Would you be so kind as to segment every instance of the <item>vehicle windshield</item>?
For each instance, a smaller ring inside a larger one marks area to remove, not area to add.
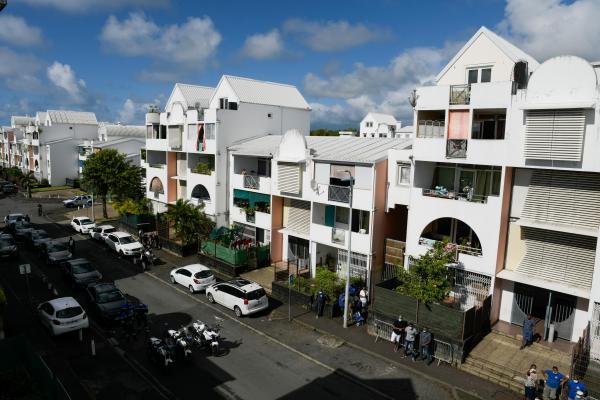
[[[72,318],[77,316],[83,313],[83,309],[81,307],[77,306],[75,307],[69,307],[62,310],[57,311],[56,313],[56,317],[59,318]]]
[[[95,271],[95,268],[89,263],[79,263],[72,265],[72,270],[73,274],[83,274]]]
[[[204,270],[197,272],[194,276],[199,279],[212,277],[211,276],[213,275],[211,271],[209,270]]]
[[[8,216],[8,220],[11,221],[23,218],[23,215],[19,214],[13,214],[15,215],[10,215]]]
[[[93,221],[92,221],[88,219],[83,219],[79,221],[82,223],[80,224],[84,225],[88,225],[93,224]]]
[[[52,245],[48,246],[48,253],[52,253],[56,252],[67,251],[67,249],[64,245],[60,244],[50,244]]]
[[[124,300],[124,298],[120,291],[116,290],[112,290],[114,291],[99,292],[97,298],[97,302],[101,304],[104,303],[114,302],[117,301]]]
[[[261,298],[266,295],[265,290],[261,288],[247,293],[246,294],[246,298],[249,300],[257,300]]]
[[[107,234],[111,233],[116,232],[116,228],[107,228],[106,230],[105,228],[103,232],[106,234]]]
[[[129,244],[137,242],[132,238],[134,237],[131,236],[124,236],[119,239],[121,244]]]

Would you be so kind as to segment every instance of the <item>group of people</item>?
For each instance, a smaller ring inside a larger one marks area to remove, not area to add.
[[[421,331],[416,328],[413,323],[407,321],[400,315],[396,321],[394,321],[391,337],[391,341],[394,346],[394,352],[398,352],[400,348],[404,348],[402,359],[408,356],[412,357],[414,363],[417,359],[426,360],[428,365],[433,362],[433,335],[427,327],[423,327]]]
[[[138,237],[143,246],[149,246],[154,248],[159,249],[162,247],[161,245],[159,236],[157,232],[153,232],[145,233],[140,229],[138,232]]]
[[[354,286],[350,286],[349,291],[348,308],[349,306],[349,314],[356,326],[362,326],[366,321],[366,315],[368,308],[368,292],[365,286],[360,289]],[[316,294],[316,318],[322,317],[325,305],[329,299],[326,293],[321,289],[319,289]],[[342,313],[344,312],[345,304],[345,293],[341,293],[338,298],[338,305]]]
[[[541,400],[540,393],[540,388],[544,400],[555,400],[559,398],[561,391],[566,391],[568,400],[587,400],[587,386],[581,381],[579,376],[575,375],[571,378],[560,373],[556,365],[549,369],[542,371],[543,381],[538,374],[536,365],[532,364],[526,373],[525,382],[525,396],[526,400]]]

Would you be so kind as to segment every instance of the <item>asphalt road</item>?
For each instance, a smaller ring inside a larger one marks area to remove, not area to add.
[[[313,396],[318,399],[335,398],[370,399],[394,398],[411,399],[421,398],[450,399],[455,398],[448,388],[344,345],[334,339],[287,322],[284,312],[271,309],[259,315],[238,319],[231,312],[217,305],[208,304],[203,294],[190,295],[184,288],[171,285],[168,280],[169,265],[156,266],[148,273],[141,273],[140,268],[127,260],[119,258],[105,246],[84,236],[75,234],[65,225],[55,224],[44,218],[37,218],[35,203],[16,198],[0,199],[0,216],[9,212],[28,212],[33,222],[38,224],[52,236],[66,240],[72,235],[76,241],[75,256],[88,258],[101,271],[106,281],[114,281],[124,292],[149,305],[152,334],[161,334],[165,328],[177,328],[198,319],[211,323],[220,317],[225,351],[218,358],[197,352],[193,365],[176,365],[173,372],[165,377],[145,356],[143,338],[128,340],[95,322],[87,335],[102,338],[116,336],[111,342],[127,355],[128,363],[114,356],[97,362],[103,363],[101,377],[95,384],[105,391],[116,382],[130,391],[138,388],[134,397],[195,399],[199,397],[239,399],[292,399]],[[88,307],[87,299],[79,292],[65,284],[57,268],[44,265],[36,254],[24,248],[19,261],[4,262],[11,271],[16,271],[18,264],[28,262],[55,284],[60,295],[72,295],[81,301],[84,308]],[[47,339],[59,344],[57,352],[65,351],[69,342],[77,341],[75,334],[65,338]],[[65,358],[79,378],[86,375],[85,365],[74,364],[70,357]],[[23,298],[24,286],[15,284],[14,290]],[[61,206],[45,203],[45,210]],[[115,375],[109,373],[114,367]]]

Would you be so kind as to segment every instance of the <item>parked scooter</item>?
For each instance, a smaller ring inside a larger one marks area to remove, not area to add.
[[[174,363],[173,356],[173,349],[169,344],[162,340],[158,338],[154,337],[149,337],[147,345],[147,354],[150,360],[154,363],[158,365],[165,373],[169,373],[172,368]]]
[[[150,266],[154,265],[154,263],[159,259],[153,253],[151,248],[149,245],[145,245],[144,248],[140,254],[139,260],[142,267],[142,271],[150,270]]]
[[[192,346],[194,342],[186,327],[182,327],[182,328],[178,330],[174,330],[170,329],[166,331],[165,336],[166,343],[173,342],[176,348],[176,353],[179,358],[184,362],[189,364],[193,361]]]
[[[197,320],[196,322],[192,323],[191,328],[191,332],[194,338],[197,345],[204,348],[208,351],[210,351],[213,356],[219,355],[220,351],[220,332],[221,328],[218,324],[214,327],[210,327],[202,321]]]

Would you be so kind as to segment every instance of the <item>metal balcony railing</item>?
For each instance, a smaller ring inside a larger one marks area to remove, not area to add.
[[[418,120],[417,138],[443,138],[445,134],[445,120]]]
[[[467,158],[467,139],[449,139],[447,142],[447,151],[446,156],[449,158]]]
[[[342,229],[336,228],[332,228],[332,234],[331,239],[332,243],[343,245],[345,244],[345,239],[346,231]]]
[[[470,193],[470,191],[466,193],[462,192],[450,191],[442,187],[434,189],[427,189],[423,188],[422,191],[423,196],[434,197],[453,200],[460,200],[478,203],[487,203],[487,196],[482,195],[478,195]]]
[[[458,254],[464,254],[478,257],[482,255],[482,249],[465,245],[460,245],[453,243],[448,243],[444,246],[446,251],[450,251],[455,253],[455,261],[459,260],[458,259]],[[434,247],[435,244],[439,242],[438,240],[421,237],[418,244],[430,247]]]
[[[449,103],[452,105],[466,105],[470,104],[470,87],[469,83],[464,85],[454,85],[450,86],[450,96]]]
[[[245,174],[247,175],[243,175],[244,179],[243,186],[244,184],[244,188],[258,190],[260,186],[259,181],[259,177],[255,175],[251,175]]]
[[[350,188],[348,187],[332,185],[329,185],[328,194],[328,201],[334,201],[344,203],[350,203]]]

